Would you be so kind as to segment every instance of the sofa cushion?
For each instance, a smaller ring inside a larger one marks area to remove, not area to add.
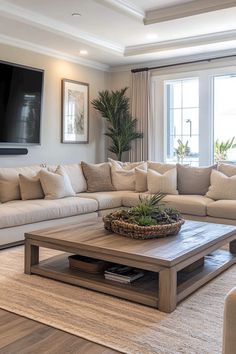
[[[212,169],[216,169],[216,165],[211,166],[207,167],[198,167],[188,166],[177,164],[177,187],[179,194],[188,195],[205,195],[207,192],[210,185],[210,178]]]
[[[186,214],[200,216],[207,216],[207,206],[214,201],[204,196],[194,195],[167,195],[162,199],[166,206],[172,207],[178,209],[181,213]],[[126,193],[123,197],[123,206],[128,207],[136,206],[140,200],[140,196],[147,196],[151,193],[135,193],[129,192],[131,193]]]
[[[77,193],[83,192],[87,190],[87,186],[86,179],[85,179],[81,165],[82,164],[69,164],[65,165],[62,165],[64,168],[66,172],[69,177],[71,184],[76,194]]]
[[[93,164],[89,164],[82,161],[81,160],[81,164],[83,171],[87,184],[87,191],[90,192],[110,191],[114,190],[114,188],[112,184],[111,175],[111,170],[110,165],[109,163]]]
[[[236,219],[236,200],[217,200],[219,201],[215,201],[207,206],[207,215],[214,217],[220,218],[231,219]]]
[[[236,200],[236,175],[234,175],[230,177],[227,176],[221,172],[213,170],[211,174],[211,184],[207,193],[206,196],[215,200]]]
[[[212,203],[214,201],[204,196],[196,195],[168,195],[164,197],[163,201],[165,202],[166,206],[169,206],[178,209],[181,213],[199,216],[206,216],[207,214],[207,209],[208,205]]]
[[[86,193],[82,193],[76,194],[80,197],[93,199],[97,201],[99,210],[106,209],[110,209],[120,207],[122,206],[122,199],[124,195],[128,193],[128,194],[131,192],[121,191],[111,191],[109,192],[104,192]]]
[[[19,180],[18,176],[20,173],[26,176],[31,177],[36,175],[42,167],[39,165],[34,165],[32,166],[21,167],[13,168],[0,168],[0,200],[2,203],[7,202],[13,200],[17,200],[21,199],[20,193]]]
[[[150,195],[147,193],[141,193],[131,192],[127,192],[123,195],[122,202],[123,206],[126,207],[132,207],[137,205],[140,201],[140,197]]]
[[[75,195],[75,193],[73,189],[69,178],[65,170],[62,166],[58,166],[58,167],[55,172],[50,172],[46,170],[42,170],[39,172],[40,180],[45,196],[45,199],[56,199],[73,196]]]
[[[217,170],[229,177],[231,177],[235,175],[236,175],[236,165],[223,163],[220,163],[218,166]]]
[[[69,197],[64,199],[56,200],[37,200],[17,201],[13,201],[6,203],[0,205],[0,228],[4,228],[17,226],[27,224],[48,220],[67,217],[75,215],[84,214],[93,212],[97,211],[98,207],[98,203],[93,199],[82,198],[76,197]]]
[[[23,200],[42,199],[44,198],[44,193],[41,184],[39,174],[36,175],[32,177],[28,177],[21,174],[19,174],[19,180],[21,199]]]
[[[178,194],[177,187],[177,171],[175,167],[171,169],[162,174],[154,170],[150,169],[148,169],[147,175],[147,179],[148,191],[153,194],[157,193],[174,194]]]

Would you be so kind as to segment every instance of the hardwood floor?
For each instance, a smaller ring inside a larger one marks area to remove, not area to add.
[[[17,315],[0,309],[0,354],[64,354],[118,354],[119,352],[113,350],[81,338],[42,324]]]

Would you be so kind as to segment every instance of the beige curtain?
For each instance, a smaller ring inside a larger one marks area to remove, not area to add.
[[[130,151],[129,158],[131,162],[147,160],[148,158],[148,128],[149,124],[148,120],[149,114],[150,88],[150,74],[148,70],[132,73],[131,101],[131,111],[132,117],[137,118],[137,130],[143,133],[143,139],[138,139],[132,142],[132,147]]]

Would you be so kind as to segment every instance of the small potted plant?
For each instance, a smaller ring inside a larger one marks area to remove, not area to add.
[[[229,151],[236,148],[235,139],[235,137],[231,138],[226,141],[219,141],[218,138],[215,142],[214,147],[214,152],[215,162],[218,162],[227,160],[228,155]]]
[[[178,233],[184,221],[179,211],[165,206],[161,201],[164,197],[163,193],[159,193],[151,196],[139,197],[140,201],[137,206],[135,206],[127,210],[123,209],[109,214],[103,218],[105,229],[121,235],[133,238],[144,239],[160,237],[164,237],[170,235],[174,235]]]

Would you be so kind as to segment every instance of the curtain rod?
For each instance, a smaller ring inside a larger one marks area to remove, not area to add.
[[[154,70],[164,68],[189,64],[191,64],[203,62],[211,62],[212,60],[216,60],[229,58],[236,57],[236,54],[232,54],[232,55],[223,56],[206,59],[202,59],[185,62],[172,64],[165,65],[153,67],[147,68],[149,67],[140,68],[136,69],[132,69],[131,72],[134,73],[145,71]]]

